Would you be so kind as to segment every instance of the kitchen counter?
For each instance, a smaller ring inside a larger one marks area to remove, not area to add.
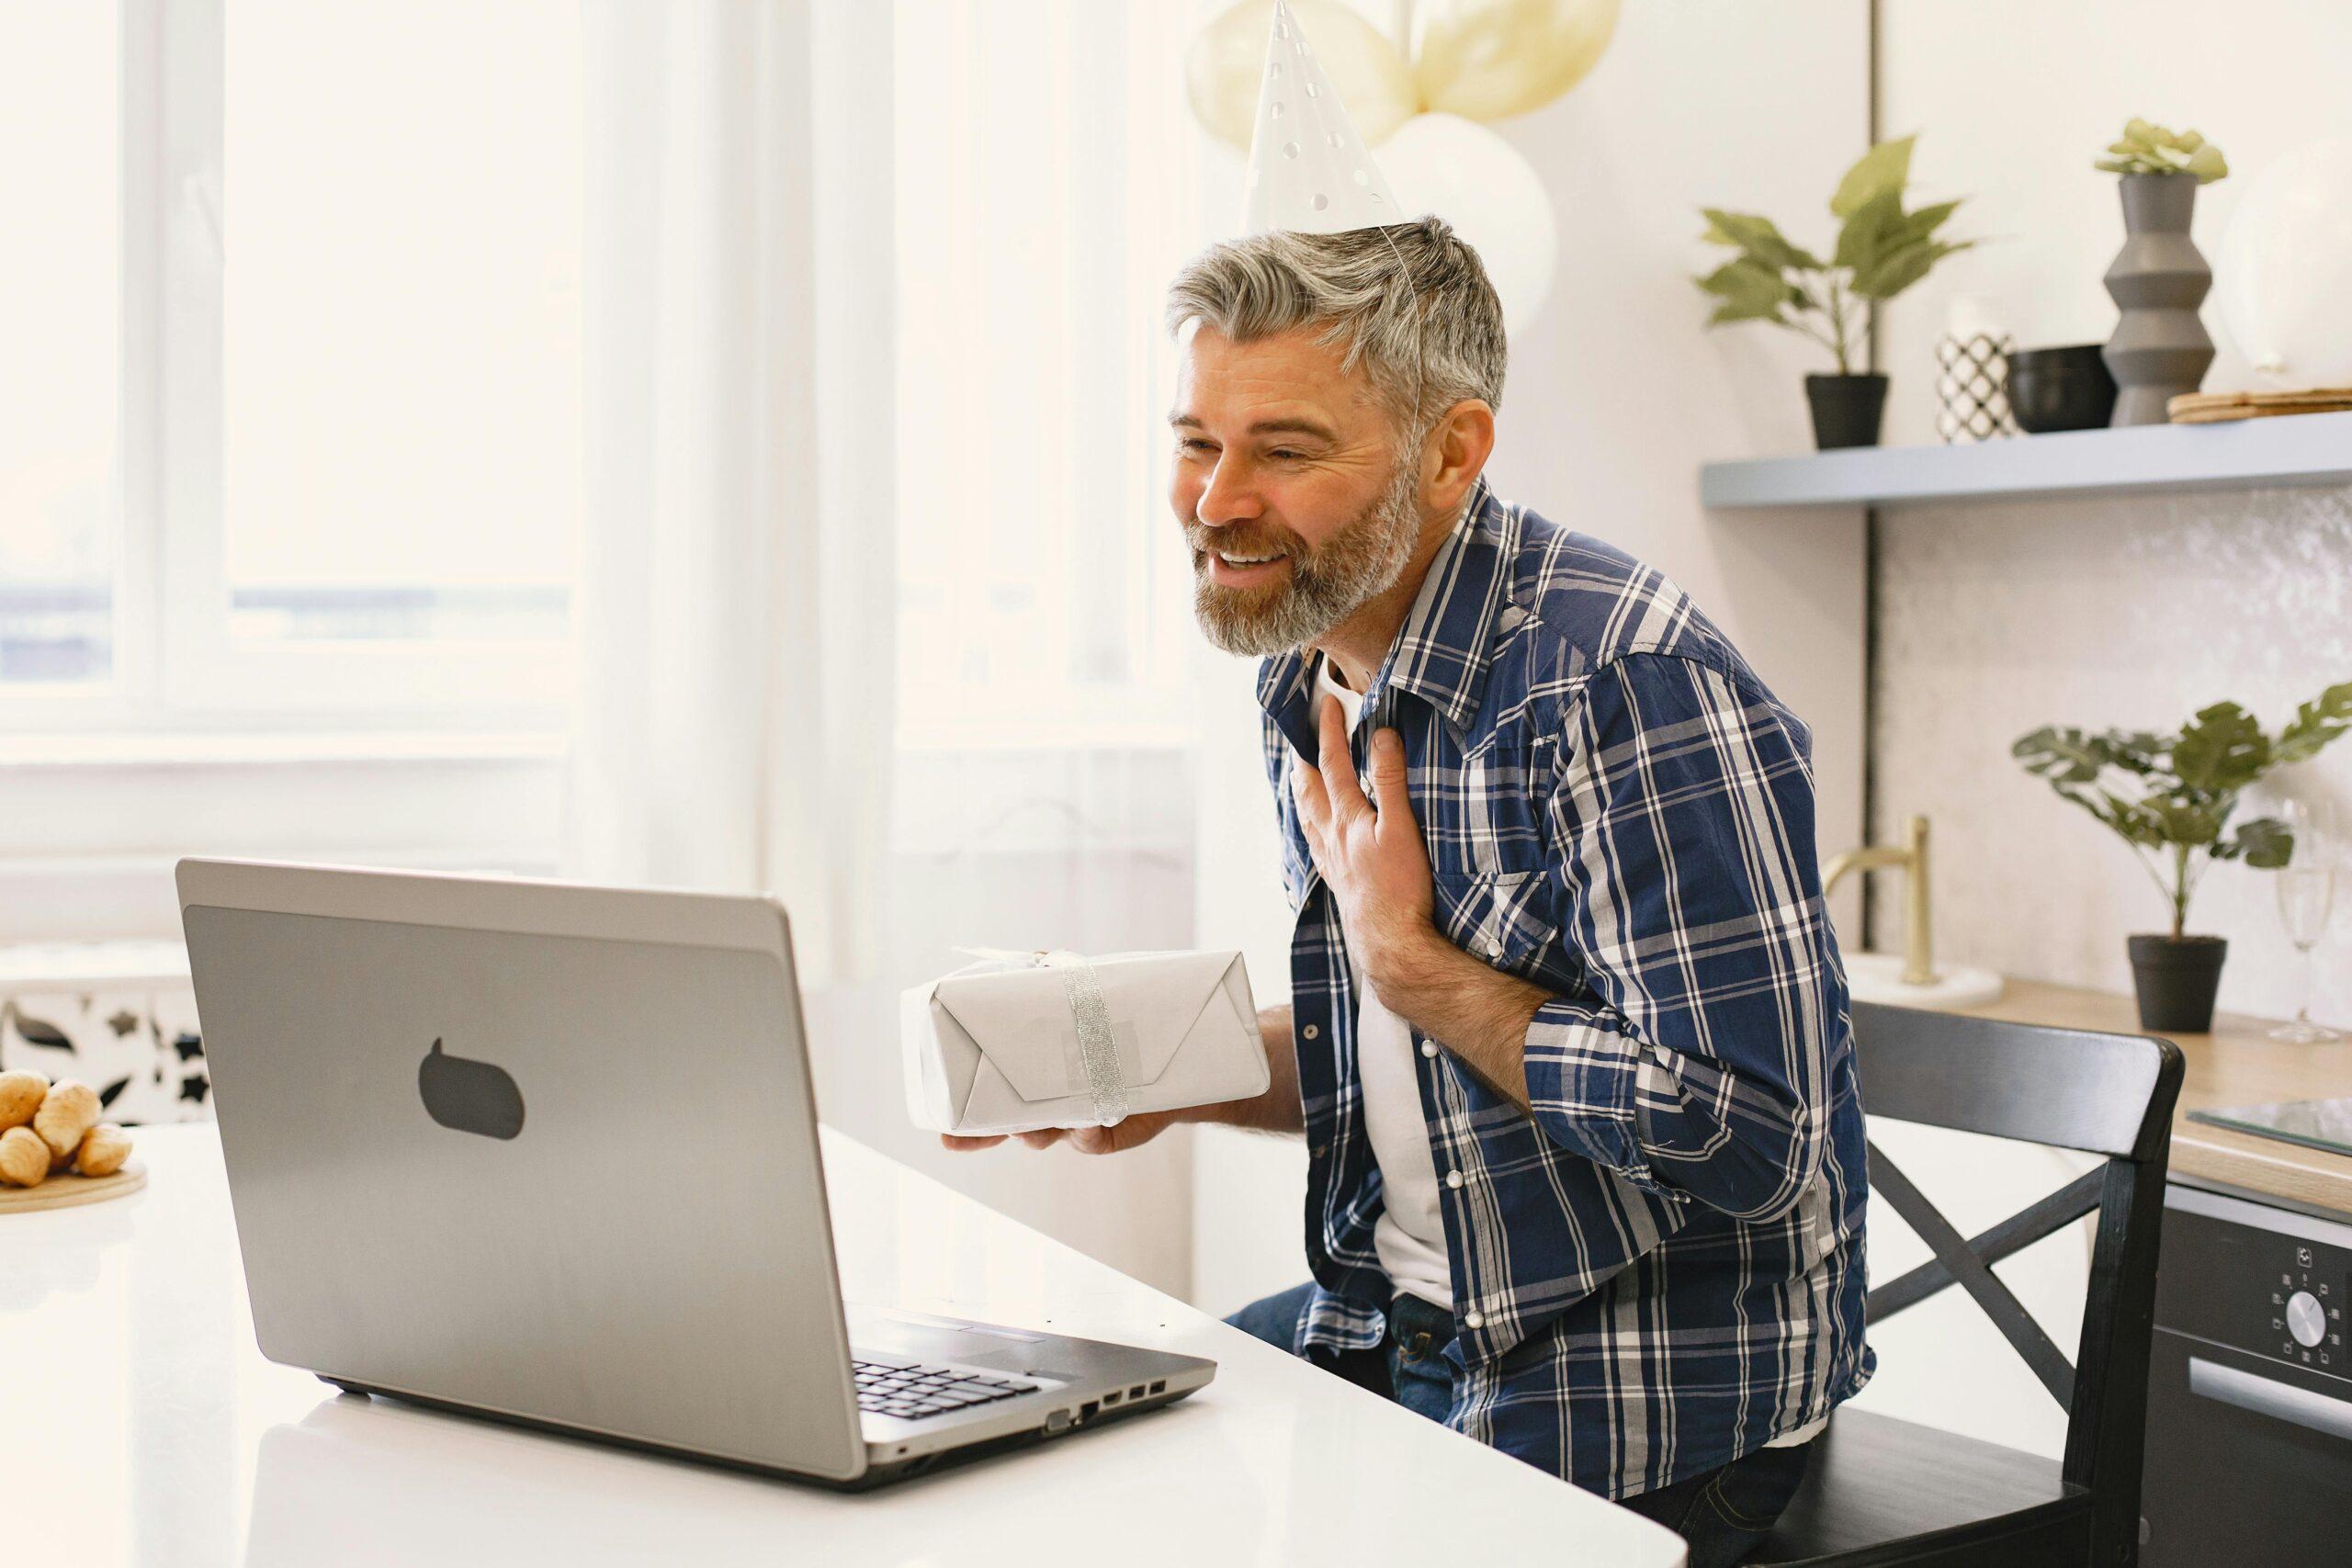
[[[2210,1033],[2169,1033],[2186,1057],[2185,1077],[2175,1121],[2170,1171],[2176,1177],[2352,1219],[2352,1156],[2191,1122],[2186,1113],[2194,1109],[2352,1095],[2352,1039],[2303,1046],[2272,1042],[2264,1036],[2276,1021],[2220,1012]],[[2143,1034],[2131,996],[2012,978],[1999,1000],[1955,1010],[1977,1016],[2105,1032]]]

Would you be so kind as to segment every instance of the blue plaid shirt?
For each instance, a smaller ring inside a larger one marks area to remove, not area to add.
[[[1678,587],[1617,549],[1497,500],[1482,480],[1370,686],[1352,744],[1360,774],[1375,728],[1402,733],[1413,806],[1432,863],[1436,922],[1461,949],[1554,994],[1535,1013],[1524,1046],[1532,1118],[1445,1053],[1412,1055],[1440,1184],[1458,1334],[1446,1353],[1460,1369],[1450,1426],[1611,1497],[1639,1494],[1708,1470],[1821,1418],[1870,1376],[1863,1313],[1864,1133],[1842,965],[1818,885],[1809,734]],[[1265,661],[1259,688],[1295,924],[1292,955],[1295,1053],[1310,1159],[1306,1230],[1315,1289],[1298,1348],[1377,1347],[1393,1290],[1374,1252],[1383,1185],[1364,1124],[1352,984],[1335,906],[1300,831],[1288,773],[1317,750],[1312,658],[1296,652]]]

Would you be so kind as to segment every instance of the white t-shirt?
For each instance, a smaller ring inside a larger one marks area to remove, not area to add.
[[[1450,1310],[1453,1301],[1447,1245],[1440,1205],[1438,1179],[1419,1091],[1411,1028],[1380,1001],[1364,976],[1350,938],[1349,961],[1359,1010],[1355,1036],[1364,1118],[1374,1157],[1382,1174],[1385,1210],[1376,1223],[1374,1239],[1376,1256],[1396,1289]],[[1363,711],[1363,696],[1340,684],[1328,658],[1318,660],[1318,690],[1338,697],[1350,733],[1354,731]]]

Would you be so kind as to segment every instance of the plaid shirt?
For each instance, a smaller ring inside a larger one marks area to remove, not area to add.
[[[1818,1419],[1862,1385],[1873,1364],[1863,1342],[1864,1135],[1842,965],[1818,885],[1809,735],[1678,587],[1618,550],[1496,500],[1482,480],[1369,689],[1352,744],[1360,774],[1373,730],[1393,726],[1406,744],[1411,799],[1432,865],[1436,922],[1463,950],[1554,994],[1533,1016],[1524,1052],[1532,1118],[1442,1051],[1412,1056],[1436,1165],[1453,1281],[1456,1429],[1608,1496],[1632,1495],[1702,1472]],[[1265,662],[1259,687],[1292,903],[1295,1042],[1310,1161],[1306,1234],[1316,1287],[1297,1348],[1366,1348],[1381,1343],[1392,1289],[1373,1247],[1383,1182],[1365,1131],[1350,970],[1334,905],[1301,834],[1288,775],[1298,753],[1316,755],[1313,663],[1295,652]]]

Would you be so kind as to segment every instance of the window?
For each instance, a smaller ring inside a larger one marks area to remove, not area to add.
[[[120,336],[120,43],[117,8],[109,4],[55,6],[12,0],[0,5],[0,203],[17,242],[0,246],[0,343],[6,345],[0,378],[0,688],[35,684],[83,691],[107,681],[113,673],[115,589],[119,551],[115,490]]]
[[[1028,741],[1081,735],[1098,741],[1181,728],[1186,702],[1182,661],[1192,638],[1190,563],[1168,511],[1166,411],[1173,358],[1159,322],[1166,281],[1200,243],[1204,140],[1185,106],[1180,60],[1207,6],[1107,6],[1088,0],[898,0],[895,102],[900,723],[910,737]],[[1213,190],[1238,184],[1221,170],[1204,179]]]
[[[570,611],[582,484],[581,285],[584,164],[582,45],[579,0],[153,0],[58,6],[0,0],[0,199],[39,243],[0,254],[0,333],[27,348],[0,382],[0,715],[31,728],[551,726],[571,672]]]

